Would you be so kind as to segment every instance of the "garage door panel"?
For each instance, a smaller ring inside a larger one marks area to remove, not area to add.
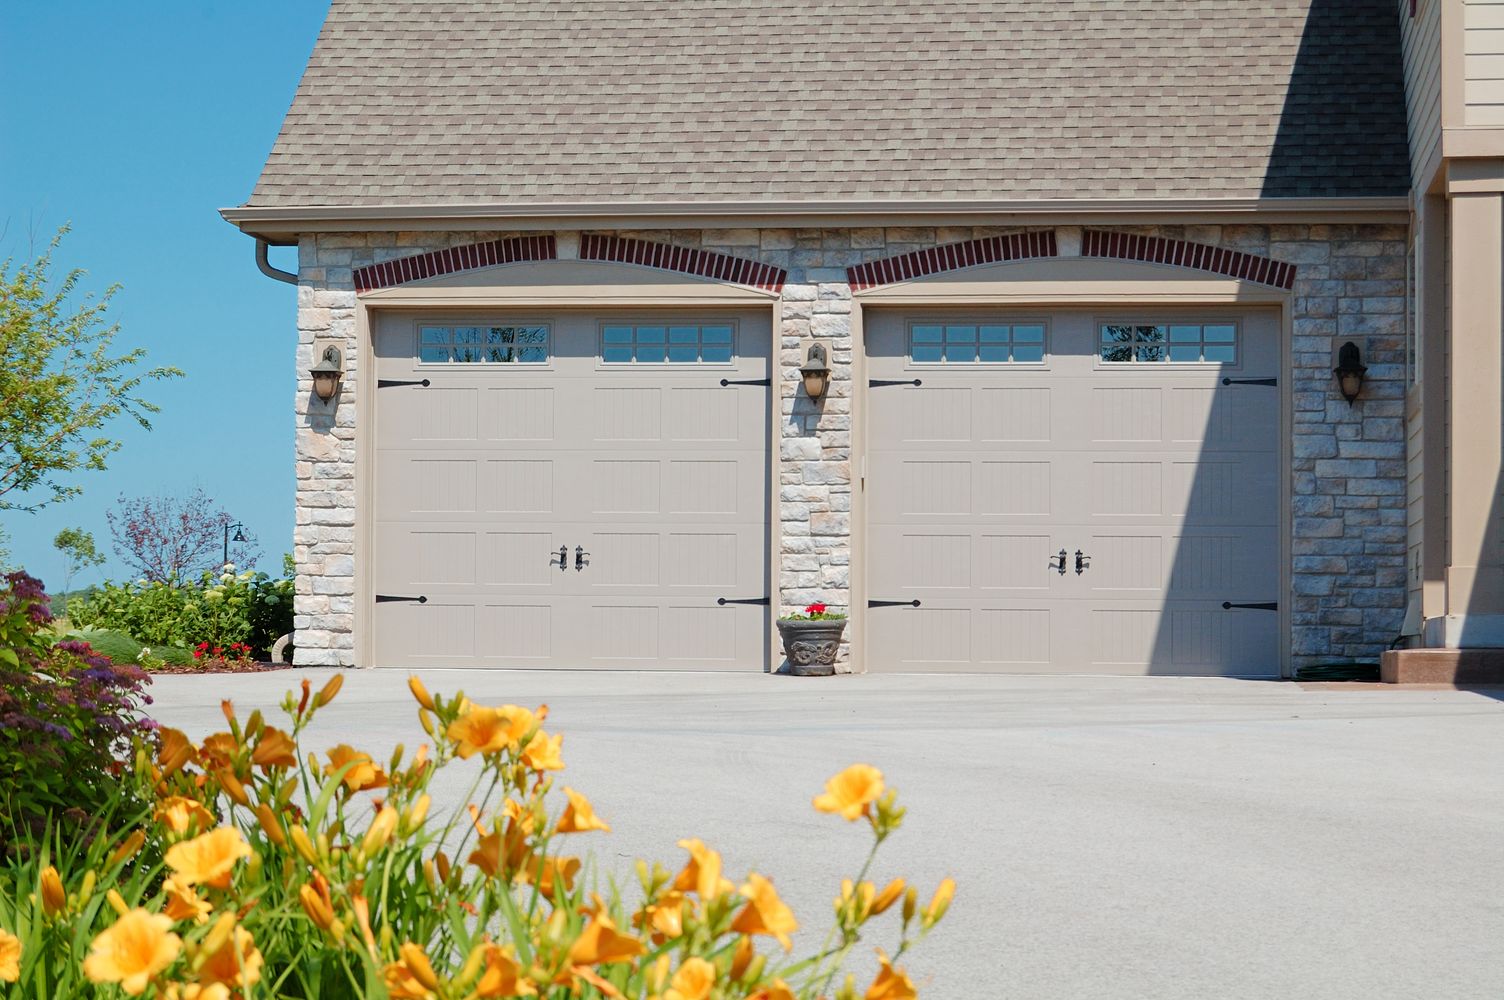
[[[476,655],[476,607],[468,602],[448,602],[431,598],[426,604],[394,603],[382,605],[382,613],[375,618],[377,649],[388,651],[389,663],[438,664],[468,661]]]
[[[518,385],[514,379],[506,386],[489,386],[483,391],[480,418],[480,432],[487,441],[503,441],[512,446],[528,444],[550,444],[555,438],[555,409],[558,405],[559,393],[555,387],[542,385]]]

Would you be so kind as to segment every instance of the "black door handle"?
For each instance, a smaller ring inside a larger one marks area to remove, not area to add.
[[[1090,568],[1090,560],[1092,558],[1088,555],[1084,555],[1082,551],[1078,549],[1075,553],[1075,571],[1078,576],[1082,574],[1086,569]]]
[[[1051,557],[1049,561],[1049,568],[1057,571],[1060,575],[1064,575],[1067,571],[1066,563],[1068,555],[1067,551],[1062,548],[1059,552],[1058,557]]]
[[[558,562],[556,564],[561,571],[567,570],[568,560],[568,551],[566,545],[561,544],[558,553]],[[555,565],[552,556],[550,560],[550,566]]]
[[[578,572],[589,565],[589,559],[590,553],[584,551],[582,547],[577,545],[575,552],[575,568]]]

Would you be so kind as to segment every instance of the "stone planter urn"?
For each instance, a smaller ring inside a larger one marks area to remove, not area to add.
[[[796,676],[824,676],[835,674],[835,661],[846,622],[846,618],[817,618],[813,619],[780,619],[777,623],[790,673]]]

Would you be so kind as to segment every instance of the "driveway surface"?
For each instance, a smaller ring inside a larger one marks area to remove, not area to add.
[[[810,679],[755,675],[433,670],[421,673],[432,690],[464,689],[475,701],[551,705],[550,728],[565,733],[566,782],[587,794],[615,832],[585,836],[605,872],[628,873],[634,856],[681,864],[676,839],[696,835],[723,852],[731,878],[752,868],[771,876],[804,925],[795,948],[808,951],[824,936],[841,876],[855,873],[867,843],[863,828],[814,812],[809,803],[829,775],[857,760],[880,766],[909,808],[908,820],[880,853],[874,877],[911,876],[928,892],[946,874],[960,884],[949,918],[906,962],[924,998],[1087,1000],[1102,998],[1466,1000],[1504,995],[1504,693],[1200,679],[880,675]],[[310,735],[315,749],[346,741],[377,752],[422,741],[403,671],[354,671]],[[154,685],[156,717],[198,736],[223,727],[219,698],[270,711],[303,671],[259,675],[161,676]],[[466,779],[457,775],[438,795],[457,805]],[[855,967],[864,988],[874,964],[866,952]],[[891,948],[889,914],[871,942]]]

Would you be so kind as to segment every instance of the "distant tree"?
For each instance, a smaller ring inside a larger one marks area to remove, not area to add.
[[[32,511],[76,496],[82,489],[69,481],[80,470],[104,470],[107,458],[121,446],[107,431],[116,418],[128,417],[149,430],[148,415],[159,408],[137,394],[144,383],[182,376],[177,368],[141,368],[146,352],[139,348],[116,355],[112,346],[120,326],[105,322],[106,308],[119,286],[112,286],[96,301],[91,295],[74,296],[84,272],[74,268],[54,288],[48,287],[51,257],[67,230],[65,226],[36,261],[13,268],[11,258],[0,262],[0,418],[0,510]]]
[[[114,551],[136,573],[150,581],[177,584],[193,578],[203,571],[218,569],[223,562],[226,530],[237,521],[230,513],[222,509],[200,489],[181,497],[119,497],[115,510],[107,512]],[[254,567],[257,553],[254,537],[246,533],[245,541],[229,543],[229,561],[241,570]]]
[[[91,533],[80,528],[64,528],[56,535],[53,542],[54,547],[65,557],[65,567],[63,593],[70,592],[73,577],[80,571],[101,566],[106,562],[106,557],[98,551],[95,540]]]

